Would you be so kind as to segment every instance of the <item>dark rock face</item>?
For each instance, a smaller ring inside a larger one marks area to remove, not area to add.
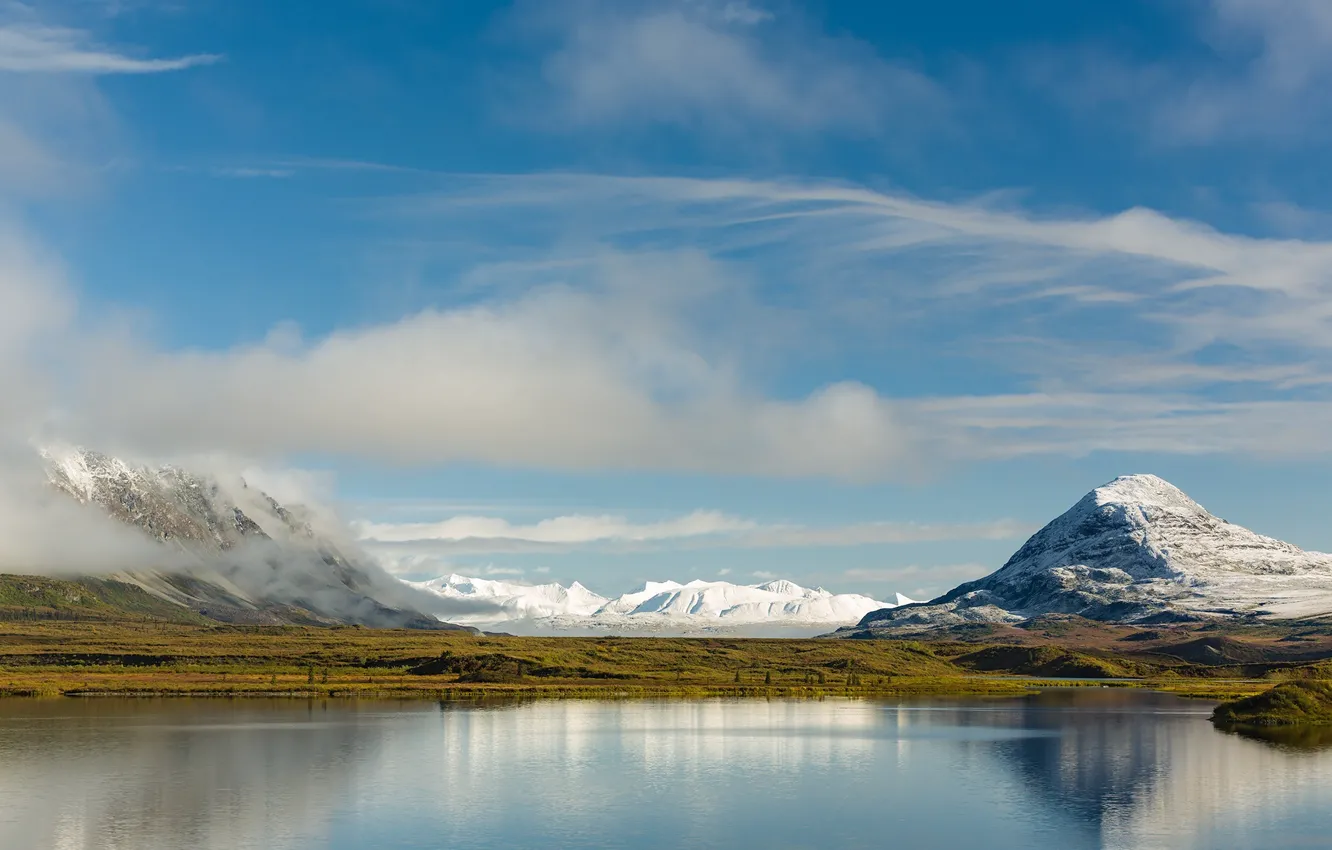
[[[1123,476],[1091,492],[1065,513],[1034,534],[996,573],[960,586],[929,602],[872,612],[862,620],[857,629],[924,628],[941,625],[1015,622],[1045,614],[1074,614],[1096,620],[1126,622],[1167,622],[1216,616],[1267,615],[1302,616],[1332,609],[1332,556],[1307,552],[1285,542],[1267,538],[1213,516],[1177,488],[1154,475]]]
[[[216,481],[172,467],[156,469],[134,467],[118,459],[90,451],[73,450],[59,453],[46,452],[48,474],[53,485],[83,502],[96,504],[113,517],[138,528],[159,541],[200,545],[209,549],[229,550],[249,539],[270,539],[261,526],[225,497]]]

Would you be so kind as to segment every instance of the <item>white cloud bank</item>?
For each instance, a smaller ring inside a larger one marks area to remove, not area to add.
[[[433,523],[392,523],[358,522],[353,527],[361,539],[381,542],[442,541],[459,542],[468,541],[507,540],[560,545],[581,544],[611,540],[640,542],[734,533],[752,530],[757,523],[712,511],[698,511],[678,518],[650,523],[635,523],[622,516],[606,515],[573,515],[556,517],[524,525],[516,525],[503,518],[478,516],[457,516]]]
[[[263,343],[213,351],[165,351],[72,326],[41,337],[64,352],[60,401],[62,436],[154,455],[218,450],[261,458],[316,451],[404,464],[468,462],[558,470],[643,470],[875,480],[908,476],[948,462],[1032,454],[1076,455],[1098,450],[1314,455],[1327,453],[1332,404],[1323,393],[1332,376],[1332,243],[1242,237],[1140,208],[1106,217],[1048,217],[976,203],[941,203],[832,183],[545,175],[461,180],[454,192],[396,200],[391,210],[440,227],[496,215],[542,227],[574,210],[595,239],[565,258],[554,251],[479,268],[463,284],[480,299],[304,341],[284,332]],[[893,376],[911,374],[903,350],[927,354],[942,341],[1008,376],[986,393],[893,395]],[[791,388],[771,379],[812,354],[825,358],[824,383]],[[881,386],[838,374],[847,362],[887,370]],[[656,241],[649,249],[620,247],[646,235]]]
[[[110,346],[88,356],[84,399],[99,431],[172,450],[206,450],[221,446],[250,456],[315,451],[368,456],[405,463],[468,461],[559,469],[650,469],[855,477],[863,470],[899,466],[906,436],[887,403],[863,384],[837,383],[793,400],[765,397],[745,387],[723,362],[711,362],[689,343],[690,332],[671,311],[641,301],[642,292],[581,292],[555,287],[529,293],[509,303],[447,311],[427,311],[393,324],[337,333],[294,351],[286,342],[219,352],[155,352]]]

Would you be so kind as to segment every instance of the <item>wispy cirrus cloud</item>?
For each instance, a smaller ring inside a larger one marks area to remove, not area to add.
[[[126,156],[123,128],[112,105],[99,86],[99,77],[110,75],[150,75],[219,62],[222,57],[214,54],[197,54],[164,58],[142,55],[140,50],[101,42],[94,30],[58,23],[75,12],[80,22],[105,23],[109,9],[72,9],[60,4],[33,5],[5,0],[0,3],[0,204],[77,192],[100,182],[110,160]]]
[[[1249,381],[1258,367],[1297,369],[1309,355],[1331,349],[1328,305],[1332,287],[1332,242],[1312,240],[1252,238],[1140,207],[1104,216],[1047,216],[978,201],[942,203],[858,186],[809,181],[706,180],[683,178],[628,178],[591,175],[539,175],[466,181],[455,193],[403,198],[393,203],[402,214],[414,216],[486,215],[488,210],[522,209],[532,213],[579,205],[581,226],[607,238],[670,244],[675,233],[716,257],[740,255],[827,313],[833,299],[891,322],[883,307],[927,313],[926,320],[1003,309],[1024,325],[1007,340],[1029,338],[1043,345],[1059,341],[1062,326],[1066,342],[1103,356],[1124,335],[1122,352],[1192,366],[1199,381],[1224,381],[1231,365]],[[1189,356],[1219,341],[1251,349],[1260,359],[1239,363],[1189,362]],[[1094,341],[1100,351],[1086,347],[1083,322],[1098,314],[1113,323]],[[992,325],[990,338],[1005,343]]]
[[[221,61],[222,56],[217,54],[198,54],[169,58],[142,58],[132,56],[113,48],[99,45],[89,31],[40,23],[34,20],[0,20],[0,71],[23,73],[116,74],[147,74],[177,71]]]
[[[915,346],[913,358],[941,339],[965,340],[970,356],[1007,370],[1007,382],[974,392],[883,399],[912,439],[926,439],[941,456],[996,456],[1047,452],[1083,454],[1097,450],[1290,453],[1323,451],[1317,433],[1332,417],[1325,391],[1332,377],[1332,243],[1316,240],[1255,238],[1140,208],[1109,215],[1047,215],[981,200],[943,203],[859,186],[812,181],[615,177],[570,174],[464,178],[448,193],[397,198],[386,209],[414,219],[450,222],[520,211],[539,220],[549,211],[578,209],[578,226],[610,244],[649,244],[658,250],[687,239],[694,250],[747,269],[760,283],[748,297],[763,305],[770,285],[790,312],[761,307],[730,312],[732,328],[755,316],[769,328],[744,335],[748,341],[780,336],[786,347],[763,347],[764,357],[816,351],[832,337],[871,358],[887,354],[864,340],[875,334]],[[874,364],[891,376],[896,370],[891,360]]]
[[[217,167],[209,170],[210,175],[222,178],[253,179],[283,179],[292,177],[296,175],[296,170],[289,168],[261,167]]]

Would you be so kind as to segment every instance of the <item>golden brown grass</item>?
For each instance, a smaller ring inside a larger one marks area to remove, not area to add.
[[[1040,669],[974,669],[975,644],[874,640],[797,640],[729,638],[654,638],[492,637],[453,632],[335,628],[213,626],[151,622],[0,622],[0,695],[168,695],[468,698],[495,696],[599,697],[1010,694],[1027,692],[1049,682],[1006,674],[1065,675]],[[1145,669],[1141,672],[1158,676],[1129,683],[1216,699],[1259,692],[1264,683],[1162,676]],[[1116,665],[1114,675],[1133,669]]]
[[[206,627],[156,623],[0,623],[0,694],[166,694],[370,696],[549,695],[556,696],[754,694],[1017,692],[1026,684],[968,676],[926,647],[915,643],[814,640],[482,637],[459,633],[360,629]]]

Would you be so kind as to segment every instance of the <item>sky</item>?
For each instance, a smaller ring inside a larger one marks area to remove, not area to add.
[[[530,581],[575,580],[608,594],[654,579],[790,580],[840,591],[928,597],[999,567],[1029,534],[1097,485],[1123,473],[1156,472],[1224,518],[1311,549],[1332,550],[1328,478],[1332,468],[1332,172],[1323,167],[1332,124],[1332,5],[1322,0],[1012,0],[939,0],[933,4],[735,0],[479,2],[0,1],[0,429],[8,456],[35,442],[62,440],[146,460],[225,458],[279,492],[333,504],[371,552],[402,577],[457,573]]]

